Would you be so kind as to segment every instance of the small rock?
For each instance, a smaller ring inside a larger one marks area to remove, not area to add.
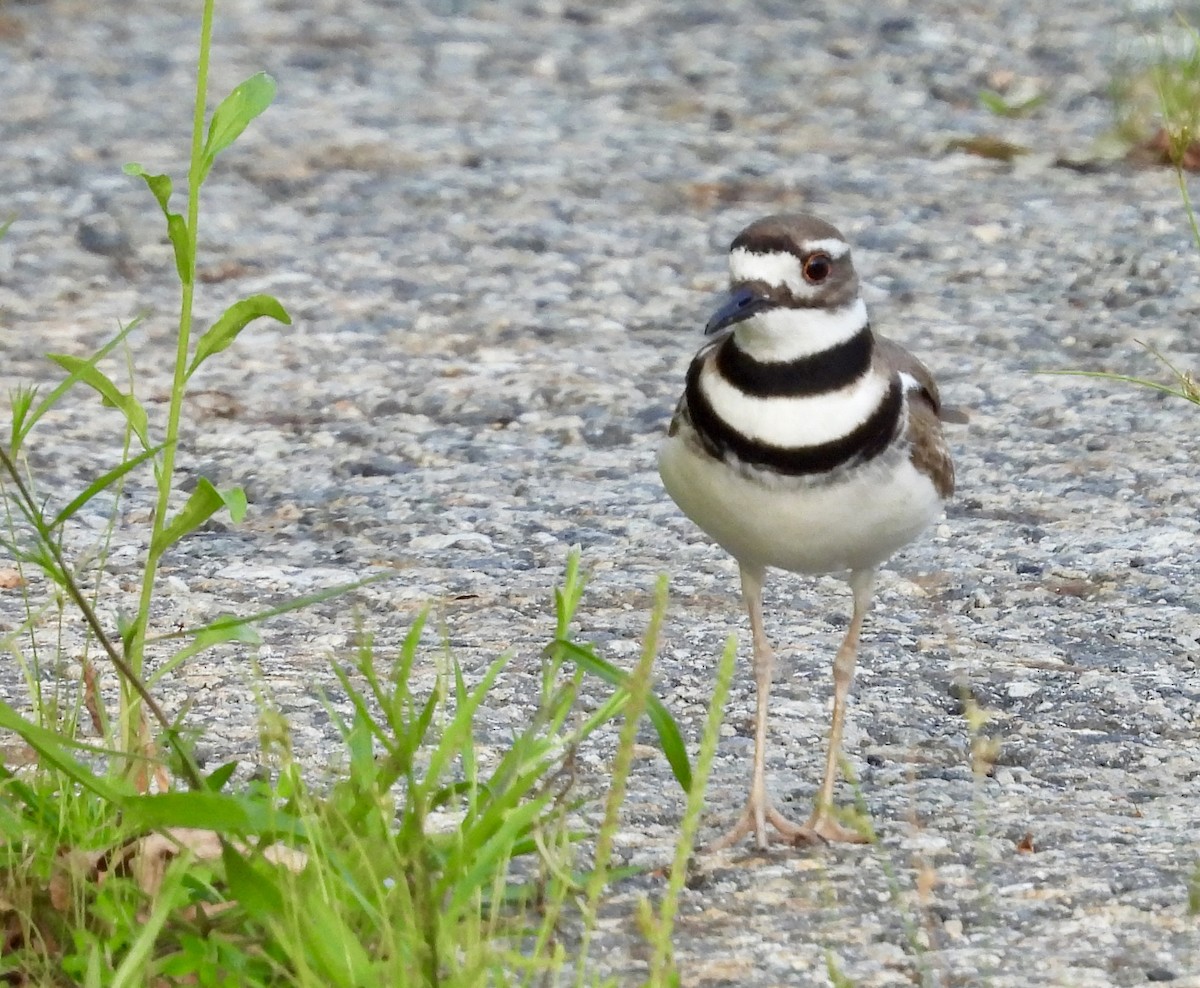
[[[491,540],[483,534],[474,532],[454,533],[423,536],[412,539],[409,544],[410,548],[419,551],[441,551],[449,548],[472,549],[487,551],[493,550],[494,546]]]
[[[76,232],[76,241],[83,249],[96,254],[112,257],[125,255],[130,252],[131,247],[128,235],[112,215],[104,213],[96,213],[83,218],[80,222]]]
[[[1018,699],[1031,696],[1039,692],[1040,687],[1037,683],[1030,681],[1020,681],[1009,684],[1006,691],[1010,698]]]
[[[350,476],[365,477],[387,477],[409,472],[413,469],[410,464],[384,456],[376,456],[366,459],[349,461],[342,464],[342,470]]]

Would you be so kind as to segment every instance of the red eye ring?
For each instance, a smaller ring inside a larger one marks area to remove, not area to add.
[[[822,251],[817,251],[805,258],[802,267],[803,276],[808,283],[814,285],[819,284],[826,280],[832,271],[833,262],[829,254]]]

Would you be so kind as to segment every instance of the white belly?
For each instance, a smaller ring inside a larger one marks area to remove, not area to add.
[[[827,573],[876,567],[928,527],[941,511],[941,502],[931,481],[913,467],[906,453],[894,450],[832,482],[789,477],[772,483],[744,475],[694,450],[681,433],[666,439],[659,452],[659,470],[668,493],[686,515],[741,563],[753,567],[771,566],[803,573]]]

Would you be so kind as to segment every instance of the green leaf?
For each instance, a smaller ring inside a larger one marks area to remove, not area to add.
[[[291,325],[291,318],[282,306],[274,297],[267,295],[255,295],[234,303],[222,315],[199,339],[193,359],[187,371],[188,378],[209,357],[228,348],[244,328],[252,321],[261,317],[271,317],[286,325]]]
[[[218,491],[212,483],[202,476],[183,508],[164,528],[152,544],[151,551],[157,555],[176,542],[202,525],[217,511],[226,506],[234,523],[240,522],[245,513],[247,504],[244,492],[239,486],[226,491]]]
[[[264,923],[280,920],[284,905],[284,895],[276,879],[280,876],[271,869],[255,867],[249,860],[225,841],[222,848],[222,858],[231,899],[239,903],[248,915]]]
[[[48,531],[59,527],[72,517],[76,512],[102,491],[144,462],[154,456],[163,449],[165,444],[160,444],[119,465],[95,480],[58,513],[49,525]]]
[[[305,928],[305,939],[311,951],[311,957],[328,985],[349,986],[365,985],[378,982],[373,975],[371,959],[355,931],[338,912],[313,888],[306,897],[299,915]]]
[[[264,111],[273,100],[276,90],[275,80],[266,73],[260,72],[236,86],[214,111],[201,158],[199,180],[203,184],[217,156],[237,139],[252,120]]]
[[[172,193],[172,182],[168,175],[151,175],[138,163],[129,163],[124,166],[124,172],[129,175],[143,178],[159,205],[167,221],[168,236],[173,246],[177,270],[181,283],[190,284],[192,280],[192,251],[186,222],[180,214],[172,212],[169,207],[169,200]]]
[[[64,354],[47,354],[48,358],[66,370],[74,377],[96,390],[102,397],[104,404],[118,408],[124,415],[131,428],[140,441],[144,449],[151,449],[148,437],[148,418],[144,408],[133,394],[123,392],[102,372],[96,367],[93,361]]]
[[[148,830],[173,827],[193,827],[212,830],[224,835],[249,836],[267,834],[284,834],[301,837],[305,831],[303,822],[279,809],[266,799],[252,795],[236,795],[200,790],[141,795],[127,800],[123,808],[125,820],[136,830]]]
[[[209,791],[218,792],[223,788],[236,770],[238,763],[237,761],[231,761],[220,766],[204,778],[204,784]]]
[[[165,174],[155,175],[151,174],[138,163],[128,163],[123,168],[125,174],[135,177],[141,177],[145,182],[154,196],[164,214],[170,216],[169,200],[173,189],[171,178]]]
[[[663,753],[682,789],[686,792],[690,791],[692,780],[691,769],[682,735],[671,714],[656,696],[650,695],[647,699],[647,714],[658,736]],[[563,649],[581,668],[622,689],[629,689],[629,677],[627,673],[596,655],[591,650],[571,641],[559,638],[550,647]]]
[[[191,284],[193,280],[192,269],[192,249],[188,234],[186,222],[180,214],[172,213],[167,215],[168,236],[173,246],[177,272],[181,283],[185,285]]]

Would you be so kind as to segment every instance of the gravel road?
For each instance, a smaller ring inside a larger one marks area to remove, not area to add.
[[[1061,367],[1158,374],[1138,339],[1196,368],[1200,273],[1172,172],[1136,169],[1104,155],[1113,75],[1171,20],[1166,5],[1008,0],[683,2],[228,0],[218,5],[213,93],[263,68],[279,81],[278,101],[219,163],[205,192],[199,311],[206,321],[243,294],[273,292],[292,311],[294,326],[259,325],[198,375],[182,475],[246,485],[252,508],[241,526],[213,525],[170,556],[159,623],[199,622],[396,566],[398,577],[270,625],[257,657],[265,687],[296,725],[296,744],[318,763],[334,749],[316,691],[361,617],[386,652],[431,601],[430,656],[446,641],[471,670],[508,648],[517,656],[486,719],[484,744],[500,744],[521,715],[568,545],[579,543],[593,575],[580,630],[616,661],[633,660],[658,572],[672,574],[672,605],[657,673],[659,693],[695,738],[725,636],[746,635],[734,564],[673,508],[654,473],[654,453],[724,271],[725,246],[750,219],[802,208],[834,221],[852,240],[875,326],[922,354],[971,423],[951,431],[961,490],[936,530],[896,558],[881,579],[851,705],[846,750],[882,840],[872,848],[737,850],[698,859],[678,924],[685,986],[827,985],[827,958],[857,986],[1200,986],[1200,919],[1187,913],[1188,881],[1200,855],[1200,602],[1197,595],[1197,407],[1125,385],[1036,373]],[[144,187],[120,172],[127,160],[182,177],[199,3],[8,2],[0,2],[0,217],[14,220],[0,247],[0,386],[56,380],[44,352],[85,353],[137,313],[138,393],[160,410],[177,304],[160,216]],[[779,575],[768,588],[768,629],[782,649],[771,720],[770,785],[802,817],[820,775],[834,652],[849,611],[843,583]],[[252,656],[230,650],[196,660],[165,689],[169,706],[191,699],[211,757],[255,751]],[[43,422],[30,461],[45,493],[75,491],[119,449],[115,415],[81,394]],[[682,805],[662,758],[639,759],[618,850],[623,861],[655,867],[667,862]],[[704,837],[732,823],[749,778],[753,683],[742,665],[716,766]],[[605,916],[601,956],[622,986],[643,971],[629,906],[658,882],[648,876],[620,887]],[[989,775],[973,773],[963,689],[991,714],[984,730],[999,746]],[[993,116],[977,99],[987,88],[1046,98],[1026,117]],[[137,573],[137,540],[119,538],[108,571],[115,602]],[[1009,162],[963,153],[953,141],[986,135],[1030,150]],[[133,489],[120,508],[129,523],[145,522],[149,495]],[[585,782],[604,778],[602,744],[584,758]],[[81,515],[83,547],[104,523],[100,510]],[[0,621],[15,621],[20,600],[0,591]]]

